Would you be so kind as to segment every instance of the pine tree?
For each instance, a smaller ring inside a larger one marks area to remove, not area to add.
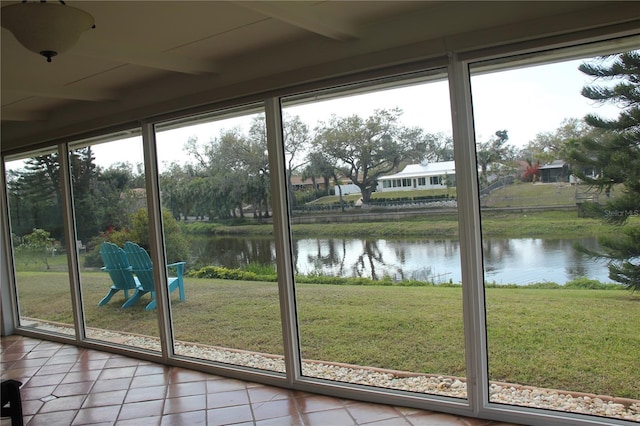
[[[603,251],[596,256],[608,260],[610,278],[626,286],[633,291],[640,290],[640,146],[640,51],[632,51],[602,58],[600,63],[581,64],[579,70],[597,80],[611,83],[604,85],[592,85],[583,88],[582,95],[597,102],[615,104],[622,110],[617,119],[609,120],[590,114],[585,117],[585,122],[596,130],[591,137],[582,139],[572,155],[576,165],[581,166],[583,171],[589,169],[593,172],[592,176],[582,173],[575,173],[584,181],[604,192],[607,197],[605,203],[598,207],[600,213],[606,222],[618,227],[615,238],[602,238],[600,242]],[[609,197],[614,186],[622,188],[621,195],[614,197]]]

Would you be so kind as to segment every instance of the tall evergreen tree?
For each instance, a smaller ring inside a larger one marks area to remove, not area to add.
[[[100,229],[97,222],[97,217],[98,211],[96,203],[97,199],[95,192],[95,183],[97,175],[95,161],[91,146],[71,150],[69,154],[69,159],[71,170],[77,234],[77,239],[86,241],[91,237],[97,235]]]
[[[605,192],[607,198],[605,203],[597,207],[604,220],[620,228],[615,237],[600,240],[603,252],[596,255],[608,261],[610,278],[625,285],[633,291],[640,290],[640,224],[637,217],[640,213],[640,51],[634,51],[601,58],[600,62],[582,64],[579,68],[583,73],[610,84],[586,86],[582,91],[583,96],[600,103],[613,103],[623,109],[617,119],[608,120],[592,114],[585,116],[585,122],[598,131],[581,140],[578,148],[572,151],[572,157],[576,164],[592,170],[594,175],[575,173],[587,183]],[[621,195],[609,199],[610,191],[615,184],[622,187]]]
[[[19,235],[29,233],[33,228],[46,229],[55,239],[60,239],[63,234],[61,208],[60,175],[59,170],[58,156],[55,152],[35,156],[24,161],[24,167],[20,170],[11,171],[8,185],[13,231]]]

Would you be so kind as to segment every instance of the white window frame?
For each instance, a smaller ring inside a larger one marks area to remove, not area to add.
[[[71,343],[170,364],[296,389],[387,404],[406,406],[503,421],[539,425],[590,425],[609,424],[630,425],[628,421],[495,403],[489,402],[489,388],[480,215],[469,68],[471,64],[521,54],[524,61],[568,59],[572,52],[553,49],[567,47],[578,47],[577,52],[589,51],[596,55],[611,46],[620,51],[628,45],[638,47],[638,37],[598,44],[580,46],[578,44],[602,40],[619,34],[594,33],[559,36],[555,39],[525,41],[519,44],[469,52],[451,52],[448,57],[432,61],[434,67],[447,66],[452,114],[462,270],[463,292],[463,308],[468,400],[464,400],[333,382],[302,376],[296,320],[296,312],[286,186],[284,180],[284,160],[280,95],[262,98],[265,104],[270,167],[273,172],[272,195],[278,262],[280,299],[287,370],[286,377],[240,367],[206,364],[172,354],[172,335],[169,304],[165,293],[158,292],[158,307],[161,337],[164,341],[161,357],[130,348],[87,341],[84,337],[79,288],[77,262],[70,261],[70,282],[76,315],[76,338],[50,334],[29,328],[17,328],[20,334]],[[154,124],[160,122],[160,117],[150,117],[140,123],[142,127],[150,215],[152,256],[156,265],[162,264],[164,254],[155,144]],[[0,243],[2,294],[2,333],[11,333],[16,327],[15,275],[11,255],[3,159],[1,182],[2,186]],[[67,237],[74,235],[69,193],[65,193],[65,221]],[[66,143],[53,141],[50,146],[58,145],[59,152],[66,152]],[[65,185],[69,187],[68,167],[62,164],[65,175]],[[423,63],[414,65],[416,70],[425,69]],[[288,93],[295,93],[300,88],[291,88]],[[352,81],[362,78],[356,75]],[[167,278],[157,276],[160,281]]]

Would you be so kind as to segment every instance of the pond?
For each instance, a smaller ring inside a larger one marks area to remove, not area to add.
[[[397,240],[387,239],[367,240],[348,238],[306,238],[293,240],[293,252],[297,274],[318,274],[348,277],[367,277],[377,279],[388,276],[395,280],[410,279],[428,280],[438,283],[448,282],[459,283],[461,279],[460,256],[460,245],[458,240]],[[607,265],[603,262],[595,260],[577,251],[574,244],[579,244],[591,250],[598,250],[597,239],[593,237],[578,239],[542,239],[532,238],[510,239],[483,239],[484,249],[485,279],[486,283],[526,285],[530,283],[547,281],[562,284],[575,278],[584,277],[609,282]],[[253,263],[274,265],[276,256],[274,241],[263,238],[229,237],[211,238],[198,237],[192,240],[193,267],[212,265],[237,268]]]

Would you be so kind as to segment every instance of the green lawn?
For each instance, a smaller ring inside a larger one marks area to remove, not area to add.
[[[575,199],[576,187],[572,186],[567,183],[538,183],[534,184],[530,183],[517,182],[513,184],[496,190],[481,199],[482,206],[491,207],[523,207],[544,206],[575,205]],[[579,191],[586,191],[587,187],[578,186]]]
[[[640,318],[640,295],[614,290],[559,290],[490,288],[486,291],[488,342],[491,380],[640,399],[640,383],[637,379],[637,361],[640,357],[640,334],[637,329]],[[465,376],[461,294],[460,288],[432,287],[372,287],[297,284],[297,295],[302,355],[307,358],[418,372]],[[276,283],[249,282],[202,279],[186,279],[187,302],[179,303],[177,292],[171,295],[175,337],[180,340],[282,355],[282,339]],[[144,311],[144,303],[125,310],[119,308],[125,299],[119,295],[103,308],[96,305],[110,285],[108,275],[99,272],[82,272],[82,286],[87,326],[157,336],[156,311]],[[17,275],[22,316],[72,324],[68,279],[63,272],[21,272]]]
[[[496,190],[490,194],[482,198],[481,203],[482,207],[526,207],[575,205],[575,200],[576,192],[581,193],[598,193],[595,189],[590,188],[586,185],[572,186],[566,182],[560,183],[526,183],[517,181],[513,184]],[[611,194],[612,198],[621,193],[621,186],[613,187]],[[606,201],[606,196],[602,193],[597,195],[600,202]]]

